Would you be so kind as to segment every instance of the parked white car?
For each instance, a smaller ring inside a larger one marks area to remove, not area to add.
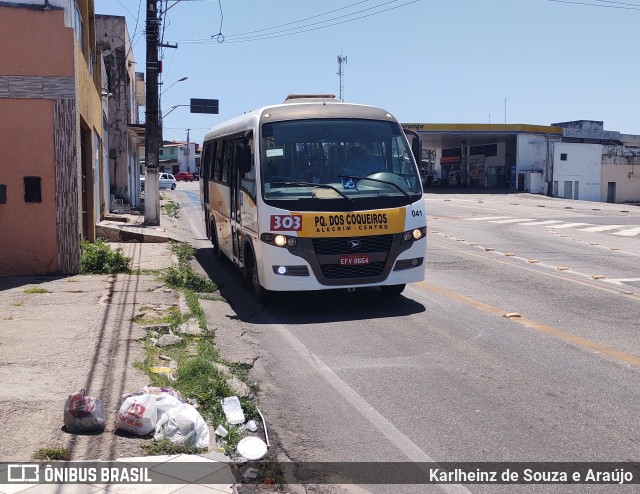
[[[177,187],[177,182],[175,178],[172,174],[166,173],[160,173],[159,175],[160,189],[167,188],[171,188],[169,189],[173,190]]]
[[[173,190],[177,187],[177,182],[175,178],[172,174],[166,173],[159,173],[159,189],[169,189]],[[145,175],[140,177],[141,190],[145,190]]]

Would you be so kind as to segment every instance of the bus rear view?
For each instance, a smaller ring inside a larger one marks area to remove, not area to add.
[[[424,280],[424,261],[426,250],[426,217],[418,168],[402,128],[390,114],[379,108],[343,103],[328,97],[299,97],[286,100],[285,104],[266,107],[236,119],[226,132],[229,136],[242,132],[244,148],[242,169],[231,173],[228,182],[230,211],[225,215],[226,184],[214,183],[205,186],[205,216],[214,245],[241,268],[259,299],[271,291],[296,291],[377,286],[387,294],[400,294],[407,283]],[[218,143],[226,139],[222,127],[206,135]],[[243,177],[249,173],[255,177],[255,187],[243,187]],[[225,166],[207,158],[207,137],[203,161],[209,161],[212,168]]]

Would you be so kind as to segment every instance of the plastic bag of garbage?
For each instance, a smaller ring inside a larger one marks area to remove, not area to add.
[[[154,439],[157,441],[168,439],[171,443],[187,447],[192,447],[208,449],[210,438],[208,427],[204,419],[196,409],[191,405],[187,403],[181,403],[180,406],[170,408],[162,414],[156,425]]]
[[[127,397],[119,410],[116,422],[116,428],[130,432],[137,435],[144,436],[154,431],[155,426],[157,422],[157,401],[155,396],[145,393]]]
[[[163,414],[174,408],[179,407],[184,403],[175,396],[167,393],[159,393],[161,394],[154,395],[156,399],[157,407],[157,416],[159,420]]]
[[[81,389],[80,391],[69,395],[65,403],[63,417],[64,423],[67,431],[71,433],[100,432],[104,430],[105,426],[104,408],[103,401],[86,395],[85,390]]]

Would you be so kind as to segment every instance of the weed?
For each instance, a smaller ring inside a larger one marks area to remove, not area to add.
[[[20,307],[24,305],[24,303],[22,302],[19,302],[15,303],[10,304],[14,307]]]
[[[70,455],[69,451],[65,448],[49,447],[44,447],[39,449],[34,453],[32,457],[34,460],[51,461],[70,461]]]
[[[52,293],[48,290],[43,288],[37,287],[32,287],[34,288],[29,288],[24,290],[24,293],[31,294],[50,293]]]
[[[206,453],[205,449],[184,446],[182,445],[176,445],[165,439],[158,442],[152,442],[142,446],[143,450],[149,455],[157,456],[157,455],[180,454],[195,454]]]
[[[166,269],[162,276],[163,280],[170,286],[174,288],[185,288],[197,292],[211,293],[217,290],[217,286],[209,279],[195,272],[188,262],[193,258],[195,251],[189,244],[183,243],[174,243],[172,246],[172,251],[178,260],[178,266],[172,266]]]
[[[171,250],[177,258],[180,265],[188,263],[195,255],[195,250],[192,246],[187,243],[182,242],[178,242],[172,244]]]
[[[161,208],[165,214],[171,218],[177,219],[180,215],[180,206],[177,202],[170,201],[161,205]]]
[[[102,239],[97,239],[93,244],[83,240],[81,244],[82,250],[80,265],[80,271],[84,274],[104,274],[127,273],[131,272],[130,266],[132,260],[124,255],[122,249],[112,250],[108,244]]]

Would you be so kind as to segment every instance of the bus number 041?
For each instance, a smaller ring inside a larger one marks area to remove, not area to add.
[[[271,231],[300,231],[302,227],[302,217],[299,215],[271,215]]]

